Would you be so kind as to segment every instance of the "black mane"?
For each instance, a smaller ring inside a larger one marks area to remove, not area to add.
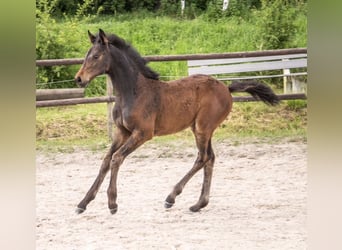
[[[135,48],[128,43],[123,39],[114,34],[110,34],[106,36],[109,40],[110,45],[111,44],[126,54],[134,63],[139,72],[145,76],[146,78],[158,80],[159,78],[159,74],[154,71],[149,67],[146,64],[149,62],[143,58],[136,50]]]

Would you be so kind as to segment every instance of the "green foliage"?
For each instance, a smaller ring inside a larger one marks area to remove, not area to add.
[[[228,16],[228,11],[222,11],[222,1],[215,0],[211,0],[208,5],[207,12],[205,13],[205,17],[210,21],[216,21],[224,17]]]
[[[76,12],[76,16],[79,17],[85,16],[89,16],[93,14],[98,14],[101,10],[100,6],[97,6],[97,1],[89,0],[84,0],[84,1],[81,5],[79,2],[78,7]]]
[[[211,0],[209,3],[208,8],[206,14],[209,20],[217,20],[222,18],[233,17],[240,17],[238,18],[247,20],[250,17],[252,9],[260,8],[261,4],[262,3],[258,0],[230,0],[229,2],[228,9],[224,11],[222,9],[223,5],[223,1],[219,0]]]
[[[67,0],[36,0],[36,12],[44,12],[46,13],[48,11],[49,16],[58,17],[64,16],[64,14],[74,15],[76,13],[77,7],[77,3],[81,1]]]
[[[36,59],[42,59],[63,58],[63,43],[57,43],[59,30],[56,26],[56,21],[50,17],[50,13],[53,11],[54,5],[50,5],[47,0],[41,0],[38,4],[36,11],[36,21],[37,19],[36,28]],[[62,67],[36,67],[36,82],[45,82],[49,81],[52,82],[56,80],[56,78],[59,79],[66,77],[65,72]],[[38,84],[37,88],[41,87]]]
[[[161,15],[180,18],[191,19],[195,18],[202,14],[204,10],[206,10],[208,2],[208,0],[198,0],[200,1],[193,0],[189,0],[185,1],[185,8],[183,13],[182,14],[181,7],[181,2],[178,0],[161,0],[160,5],[157,12],[160,16]]]
[[[87,29],[95,33],[101,28],[109,33],[115,33],[131,43],[143,55],[162,55],[208,53],[247,51],[270,48],[275,45],[279,48],[294,47],[306,47],[306,4],[294,7],[288,6],[285,12],[295,13],[289,25],[293,30],[278,28],[283,32],[289,32],[283,37],[277,34],[274,40],[267,38],[270,31],[272,36],[280,23],[268,24],[274,18],[265,18],[264,14],[270,15],[268,8],[275,8],[274,5],[264,6],[261,10],[257,10],[257,1],[242,1],[239,8],[238,1],[231,0],[227,16],[221,16],[208,20],[208,11],[196,18],[191,19],[179,16],[174,18],[144,11],[134,12],[127,14],[106,15],[88,14],[84,16],[88,7],[98,11],[93,5],[88,5],[88,1],[84,1],[82,6],[77,6],[78,15],[57,19],[52,17],[59,0],[39,0],[36,12],[36,59],[83,58],[90,46],[87,34]],[[37,84],[37,88],[48,88],[77,87],[72,80],[81,65],[53,67],[36,67],[36,82],[41,84]],[[187,75],[187,69],[186,62],[154,62],[149,65],[158,72],[165,80],[177,78]],[[105,78],[100,77],[87,87],[86,92],[88,96],[105,94]],[[203,1],[191,1],[195,14],[200,13],[204,7],[210,8],[213,1]],[[175,1],[180,9],[179,1],[161,0],[159,9],[163,8],[163,3],[169,3],[171,7]],[[222,1],[217,1],[220,14],[222,11]],[[234,16],[238,13],[248,13],[244,16]],[[69,81],[61,83],[49,83],[57,81]],[[280,43],[272,43],[279,40],[283,41]],[[117,5],[123,1],[115,1]],[[248,8],[242,8],[249,3]],[[272,41],[271,46],[267,43]],[[230,14],[234,11],[234,15]],[[284,20],[283,16],[280,20]]]
[[[306,4],[304,7],[302,1],[298,1],[276,0],[274,1],[262,0],[262,6],[261,11],[255,13],[257,17],[257,21],[256,23],[260,30],[259,31],[260,38],[259,39],[260,46],[259,47],[260,50],[271,49],[277,49],[291,47],[293,46],[292,40],[296,33],[299,27],[295,20],[297,20],[299,16],[304,16],[300,14],[304,14],[306,17]],[[297,7],[292,7],[295,5]]]
[[[77,28],[77,24],[73,22],[66,22],[62,30],[61,26],[52,18],[45,19],[49,16],[42,16],[37,18],[36,31],[36,59],[46,59],[71,58],[80,57],[80,52],[83,53],[78,45],[80,41],[76,35],[78,33]],[[56,85],[52,83],[45,85],[41,83],[46,83],[59,81],[70,80],[70,77],[75,70],[75,66],[54,66],[52,67],[36,67],[36,82],[39,83],[36,88],[54,88],[71,87],[70,82],[63,83]]]
[[[305,100],[288,100],[287,103],[287,108],[288,110],[297,111],[304,109],[308,108],[307,107],[307,101]]]
[[[44,9],[43,5],[47,4],[54,7],[50,11],[51,16],[56,17],[71,16],[75,15],[79,16],[81,15],[88,16],[100,14],[114,14],[130,12],[144,9],[148,11],[153,11],[157,9],[160,5],[160,0],[36,0],[36,4],[37,8],[41,11]]]
[[[37,7],[41,10],[42,2],[46,2],[50,5],[54,6],[50,14],[54,17],[58,17],[78,15],[88,16],[100,14],[107,14],[116,15],[125,13],[129,13],[142,10],[156,12],[161,15],[168,15],[174,17],[181,17],[181,5],[179,0],[36,0]],[[221,17],[226,15],[228,11],[222,14],[222,10],[223,0],[186,0],[185,4],[186,6],[182,17],[192,18],[196,17],[210,9],[210,16],[216,16],[217,15]],[[246,14],[246,10],[256,7],[257,8],[261,6],[261,0],[230,0],[229,15],[237,15]]]

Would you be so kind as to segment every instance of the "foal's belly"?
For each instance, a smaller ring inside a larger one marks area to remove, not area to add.
[[[198,109],[199,105],[193,100],[190,97],[189,99],[179,100],[175,103],[176,102],[169,102],[163,105],[163,108],[157,116],[156,119],[154,133],[157,136],[170,134],[178,132],[187,128],[192,125],[195,119]]]
[[[191,122],[193,121],[185,123],[185,122],[180,123],[182,124],[173,122],[168,124],[164,124],[161,126],[156,126],[154,131],[154,135],[156,136],[160,136],[177,133],[178,132],[183,130],[191,126],[193,122]]]

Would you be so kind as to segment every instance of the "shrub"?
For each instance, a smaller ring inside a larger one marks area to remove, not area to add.
[[[281,0],[277,0],[270,2],[267,0],[262,0],[262,8],[260,12],[258,12],[258,19],[257,25],[260,29],[260,50],[271,49],[275,49],[286,48],[290,41],[294,31],[295,27],[293,21],[295,18],[295,13],[294,8],[285,1]]]
[[[274,19],[263,17],[261,12],[271,15],[266,10],[272,6],[263,6],[263,10],[256,10],[256,5],[251,5],[248,11],[248,18],[243,18],[239,16],[229,16],[220,18],[215,21],[208,22],[208,16],[205,14],[195,19],[188,19],[174,18],[144,11],[135,12],[127,14],[113,15],[106,16],[102,15],[83,17],[66,17],[57,20],[51,17],[52,7],[47,4],[36,9],[36,59],[78,58],[83,57],[90,46],[87,34],[88,29],[95,34],[99,27],[109,33],[115,33],[131,43],[143,56],[150,55],[188,54],[205,53],[213,53],[247,51],[271,48],[267,39],[269,33],[273,34],[278,24],[273,24],[272,29],[267,29],[268,23]],[[37,85],[37,89],[41,87],[47,88],[77,87],[72,80],[80,65],[75,66],[49,67],[36,67],[36,81],[44,83],[69,80],[71,81],[55,84]],[[295,18],[289,26],[294,28],[286,34],[286,39],[282,39],[282,43],[277,43],[281,48],[306,46],[306,7],[304,3],[301,8],[288,5],[287,12],[296,13]],[[149,65],[167,79],[172,79],[187,75],[186,62],[154,62]],[[105,78],[99,78],[85,90],[87,95],[101,95],[105,93]],[[238,5],[234,6],[235,1],[231,0],[229,10],[238,12]],[[180,7],[179,1],[167,0],[160,0],[161,4],[177,2],[174,6]],[[196,11],[201,11],[202,7],[193,1],[192,5]],[[220,12],[222,12],[222,1],[216,1]],[[208,7],[214,1],[207,1]],[[44,1],[46,2],[51,0],[40,0],[41,5]]]

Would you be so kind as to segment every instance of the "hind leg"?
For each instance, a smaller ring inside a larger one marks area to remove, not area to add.
[[[98,174],[94,182],[85,196],[82,200],[78,205],[76,211],[79,214],[85,211],[87,206],[95,197],[108,171],[109,171],[110,163],[112,156],[126,141],[129,136],[129,132],[124,129],[122,129],[118,128],[114,137],[114,140],[110,148],[103,161]]]
[[[197,146],[199,151],[198,156],[192,168],[174,187],[171,193],[167,197],[165,203],[165,208],[170,208],[175,203],[175,199],[177,195],[181,194],[182,191],[187,182],[202,168],[205,167],[205,173],[204,178],[201,195],[199,201],[195,205],[190,208],[190,210],[195,212],[202,208],[208,204],[208,197],[211,179],[213,161],[214,156],[207,153],[212,152],[210,143],[211,133],[205,134],[201,134],[194,131]],[[210,145],[210,151],[208,149]],[[195,131],[195,129],[192,130]]]
[[[191,212],[196,212],[207,205],[209,202],[209,196],[211,183],[212,177],[213,169],[215,158],[214,152],[213,152],[211,144],[211,140],[209,140],[207,151],[208,160],[205,165],[204,168],[204,177],[203,181],[201,194],[199,199],[197,203],[191,207],[190,208]]]

